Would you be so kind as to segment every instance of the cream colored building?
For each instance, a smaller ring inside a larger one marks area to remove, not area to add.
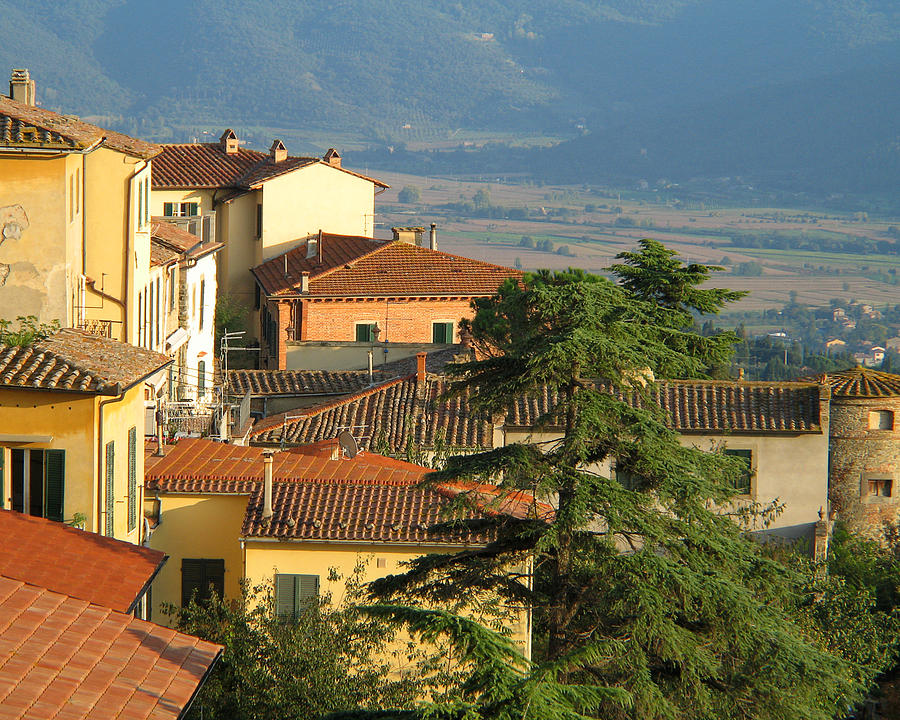
[[[63,327],[73,327],[136,344],[140,335],[141,313],[138,297],[149,281],[151,160],[160,150],[158,146],[35,106],[34,82],[26,70],[15,70],[10,85],[10,97],[0,96],[0,317],[11,319],[32,314],[42,322],[58,321]]]
[[[203,439],[187,439],[165,449],[165,455],[148,454],[145,474],[147,511],[154,527],[149,546],[164,551],[170,558],[153,585],[154,613],[162,601],[177,605],[187,602],[194,591],[203,596],[212,588],[225,597],[238,597],[242,580],[274,589],[279,611],[287,615],[301,610],[304,604],[326,593],[338,602],[343,598],[344,584],[359,563],[365,563],[363,581],[402,571],[402,563],[426,553],[451,552],[485,543],[486,537],[429,533],[429,527],[440,521],[449,494],[416,486],[430,469],[367,452],[346,458],[336,441],[271,453],[267,462],[262,449],[216,443]],[[530,652],[530,616],[522,610],[511,611],[511,629],[525,652]],[[271,516],[266,517],[266,462],[271,467]],[[510,512],[529,512],[524,502],[507,504]],[[332,569],[343,579],[334,579]]]
[[[59,521],[77,524],[90,531],[138,544],[143,541],[143,441],[144,385],[165,373],[168,357],[132,345],[66,328],[30,347],[0,347],[0,507]]]
[[[371,236],[374,228],[375,196],[387,188],[385,184],[342,167],[340,155],[332,149],[322,158],[289,156],[281,141],[274,141],[268,154],[242,148],[234,132],[226,129],[218,143],[202,143],[166,145],[154,163],[151,213],[197,228],[197,235],[213,237],[226,245],[219,257],[220,295],[229,295],[252,308],[256,301],[251,268],[295,246],[320,230],[349,235]]]

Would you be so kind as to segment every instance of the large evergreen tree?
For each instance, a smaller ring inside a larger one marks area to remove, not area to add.
[[[401,620],[427,641],[450,640],[470,673],[457,698],[403,713],[403,717],[667,719],[831,719],[859,698],[874,669],[854,665],[809,622],[809,578],[774,558],[742,532],[730,504],[737,466],[727,457],[681,446],[648,395],[655,377],[696,377],[729,356],[731,336],[694,334],[690,310],[716,311],[731,295],[697,296],[696,271],[671,292],[657,293],[638,278],[623,286],[573,270],[527,274],[521,284],[507,282],[494,297],[478,301],[470,328],[479,359],[458,367],[454,391],[467,394],[484,413],[500,413],[519,398],[538,392],[555,400],[539,424],[559,432],[559,441],[539,445],[515,444],[449,460],[445,469],[430,476],[430,482],[489,480],[510,491],[524,490],[551,501],[556,511],[548,515],[536,504],[531,518],[517,520],[499,512],[469,524],[496,534],[487,547],[416,559],[405,574],[376,581],[371,590],[382,601],[368,612]],[[533,609],[536,641],[533,661],[526,662],[509,641],[471,622],[431,608],[461,597],[476,605],[497,600]],[[631,258],[638,266],[671,263],[671,253],[653,253]],[[532,573],[509,571],[531,561]],[[663,272],[679,274],[678,261]]]

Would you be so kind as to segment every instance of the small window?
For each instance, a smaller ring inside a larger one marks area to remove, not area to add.
[[[624,489],[632,491],[638,488],[637,476],[617,464],[614,469],[614,474],[615,480],[619,482],[623,487]]]
[[[224,595],[224,576],[225,568],[223,559],[195,559],[183,558],[182,563],[182,607],[188,606],[192,598],[199,604],[208,601],[214,592],[221,599]]]
[[[886,430],[893,430],[894,424],[894,413],[889,410],[877,410],[869,412],[869,429]]]
[[[205,320],[205,278],[202,278],[200,284],[199,297],[199,328],[202,332],[204,328]]]
[[[205,394],[206,384],[206,380],[205,361],[202,360],[198,362],[198,395],[201,396]]]
[[[176,203],[166,202],[163,205],[163,215],[166,217],[172,217],[176,216],[176,214],[178,205]]]
[[[883,497],[887,498],[892,497],[892,479],[868,479],[868,495],[872,497]]]
[[[169,275],[169,311],[171,312],[175,310],[176,292],[176,268],[171,268]]]
[[[263,208],[262,204],[258,204],[256,211],[256,236],[258,239],[262,239],[263,223]]]
[[[433,329],[432,338],[432,343],[445,344],[452,344],[454,332],[454,322],[436,322],[432,324]]]
[[[369,342],[367,343],[375,342],[375,333],[376,323],[356,323],[355,328],[355,338],[357,342]]]
[[[751,488],[752,462],[752,451],[741,449],[725,449],[724,454],[728,456],[739,458],[743,461],[743,468],[740,475],[732,480],[732,487],[740,494],[750,494]]]
[[[194,202],[189,202],[183,203],[181,205],[182,216],[191,217],[197,216],[199,211],[199,207],[198,203]]]
[[[291,574],[275,574],[276,613],[283,619],[295,619],[302,612],[315,604],[319,595],[319,575]]]

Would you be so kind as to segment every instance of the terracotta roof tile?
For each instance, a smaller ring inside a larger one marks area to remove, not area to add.
[[[173,361],[164,355],[125,343],[72,329],[65,329],[31,346],[0,346],[0,388],[44,389],[99,394],[116,394],[149,376]]]
[[[224,243],[211,241],[204,242],[197,236],[185,230],[174,223],[168,222],[161,218],[154,217],[151,226],[151,265],[159,265],[168,264],[180,259],[189,260],[207,255],[224,247]]]
[[[855,397],[864,398],[887,397],[900,397],[900,375],[879,371],[859,366],[844,371],[829,373],[818,376],[814,379],[829,386],[834,397]]]
[[[162,720],[179,718],[221,651],[221,647],[86,601],[0,575],[0,718],[28,718],[102,720],[113,717]]]
[[[430,376],[420,388],[414,375],[405,379],[392,381],[324,405],[269,417],[257,423],[250,432],[251,442],[263,444],[302,444],[336,437],[340,429],[353,427],[362,448],[387,446],[393,454],[405,452],[410,442],[426,449],[440,443],[451,448],[490,448],[493,440],[493,423],[472,410],[464,397],[449,401],[437,400],[446,390],[446,380]],[[740,383],[705,381],[666,381],[658,384],[651,397],[666,411],[670,427],[679,432],[725,433],[730,432],[776,433],[821,432],[819,413],[820,386],[813,383]],[[546,390],[516,399],[508,409],[503,423],[513,427],[531,427],[543,416],[552,412],[557,403],[555,393]],[[641,403],[635,396],[630,402]],[[288,413],[293,419],[284,422]]]
[[[317,158],[290,156],[278,163],[271,162],[270,154],[242,148],[231,154],[225,152],[220,142],[210,143],[177,144],[163,145],[152,169],[152,182],[154,189],[179,188],[210,189],[214,188],[248,190],[271,178],[312,165],[321,164],[369,181],[381,187],[388,187],[384,183],[349,170],[331,165]]]
[[[68,150],[85,149],[102,140],[101,145],[131,156],[146,159],[154,158],[161,150],[160,146],[99,127],[72,117],[15,101],[0,94],[0,147],[23,147],[53,150]]]
[[[43,587],[47,589],[123,612],[130,611],[165,561],[164,553],[69,527],[64,524],[7,510],[0,510],[0,575]]]
[[[309,272],[309,288],[304,297],[350,297],[410,295],[474,296],[493,295],[506,278],[521,278],[521,271],[396,241],[383,242],[361,237],[326,234],[322,238],[322,262],[318,263],[318,248],[312,253],[306,251],[311,240],[252,269],[265,293],[270,296],[300,296],[301,272]]]

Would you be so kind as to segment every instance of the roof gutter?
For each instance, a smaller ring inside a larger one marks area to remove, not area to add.
[[[194,701],[213,670],[216,664],[222,656],[224,648],[219,645],[219,649],[204,674],[197,684],[190,698],[182,710],[177,717],[177,720],[184,720],[188,714]]]

